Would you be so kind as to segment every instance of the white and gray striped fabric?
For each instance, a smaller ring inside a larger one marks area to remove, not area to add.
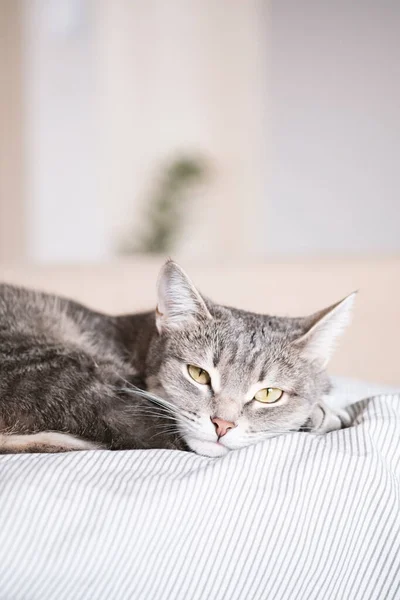
[[[57,455],[11,455],[0,457],[0,600],[126,600],[130,599],[147,600],[282,600],[395,600],[400,598],[400,395],[381,395],[352,407],[356,422],[352,428],[321,436],[295,432],[230,454],[221,459],[206,459],[193,454],[168,451],[86,452]]]

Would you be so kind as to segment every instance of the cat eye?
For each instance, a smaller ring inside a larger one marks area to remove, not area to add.
[[[209,373],[205,370],[199,367],[192,365],[188,365],[187,369],[189,374],[192,379],[198,383],[203,385],[207,385],[210,383],[211,379]]]
[[[283,394],[283,390],[276,388],[265,388],[260,390],[255,394],[254,399],[260,402],[267,403],[275,403],[281,398]]]

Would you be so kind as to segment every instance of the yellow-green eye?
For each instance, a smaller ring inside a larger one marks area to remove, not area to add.
[[[260,390],[255,394],[254,399],[260,402],[267,403],[272,403],[276,402],[281,398],[283,394],[283,390],[276,388],[265,388]]]
[[[211,379],[209,373],[203,369],[199,367],[192,365],[188,365],[188,372],[192,379],[198,383],[203,385],[207,385],[210,383]]]

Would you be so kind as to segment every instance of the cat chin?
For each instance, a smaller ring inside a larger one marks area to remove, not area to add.
[[[192,437],[187,436],[185,440],[190,449],[196,453],[203,456],[214,458],[225,456],[230,450],[226,447],[221,444],[214,442],[202,440]]]

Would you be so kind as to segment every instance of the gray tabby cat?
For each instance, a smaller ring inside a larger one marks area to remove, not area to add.
[[[158,304],[155,312],[116,317],[100,314],[69,300],[6,285],[0,285],[0,452],[58,451],[91,449],[176,448],[214,457],[282,433],[299,430],[325,432],[348,424],[346,413],[329,409],[324,400],[329,393],[330,383],[325,369],[337,338],[349,321],[354,294],[325,310],[306,318],[269,317],[218,305],[201,295],[181,268],[169,260],[161,270],[158,285]]]

